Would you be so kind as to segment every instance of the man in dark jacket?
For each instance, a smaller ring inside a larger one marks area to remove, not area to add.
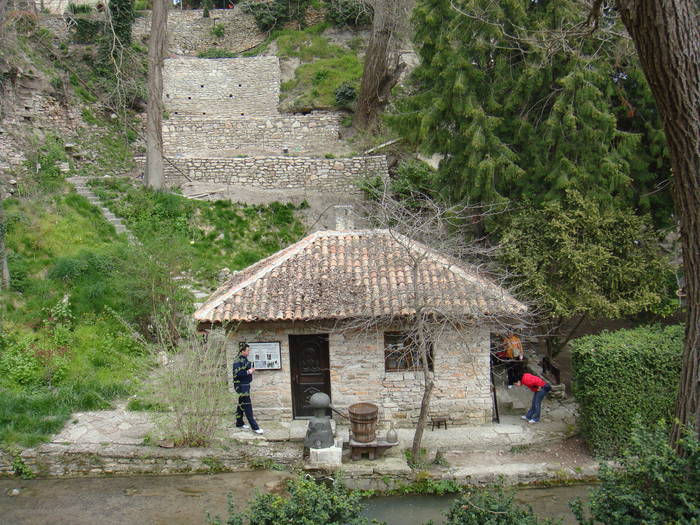
[[[250,385],[252,381],[255,370],[248,358],[250,348],[248,344],[243,343],[240,348],[238,357],[234,361],[232,367],[234,388],[238,396],[238,400],[236,412],[236,428],[248,429],[248,425],[244,424],[243,417],[244,412],[250,426],[256,434],[262,434],[263,430],[259,426],[254,418],[250,393]]]

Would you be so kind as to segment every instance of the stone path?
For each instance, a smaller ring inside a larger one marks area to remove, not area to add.
[[[86,198],[90,203],[99,208],[105,219],[113,225],[117,233],[122,234],[126,234],[130,242],[132,243],[136,242],[136,239],[123,223],[122,219],[116,216],[102,204],[101,200],[94,194],[87,184],[90,179],[89,177],[74,176],[66,179],[66,181],[72,184],[78,194]]]
[[[569,443],[574,428],[576,405],[572,400],[548,400],[544,402],[542,422],[532,425],[521,420],[518,414],[503,415],[500,422],[473,427],[457,426],[425,431],[422,444],[426,451],[426,458],[432,461],[438,450],[445,463],[440,466],[428,466],[432,477],[452,479],[465,483],[481,483],[492,482],[502,475],[510,484],[555,479],[584,479],[596,476],[598,463],[579,446]],[[285,463],[301,462],[302,444],[308,421],[264,422],[264,435],[234,428],[232,417],[214,449],[163,449],[156,446],[143,446],[145,438],[157,439],[158,433],[152,413],[125,411],[123,402],[115,410],[76,413],[51,443],[27,452],[27,460],[39,462],[43,453],[49,463],[65,457],[88,457],[99,465],[89,472],[99,474],[104,467],[94,457],[104,457],[103,463],[110,465],[119,457],[120,469],[127,469],[131,461],[135,473],[152,467],[138,463],[142,457],[162,458],[147,461],[163,461],[170,465],[200,463],[208,457],[219,458],[236,469],[235,453],[231,458],[231,450],[242,450],[264,462],[283,457]],[[342,470],[351,485],[360,488],[381,488],[388,477],[397,482],[413,479],[415,472],[408,466],[404,452],[412,446],[413,429],[397,429],[400,445],[388,450],[383,459],[351,461],[345,456]],[[342,420],[337,420],[336,436],[348,442],[349,428]],[[530,398],[529,392],[523,388],[512,393],[513,398]],[[50,471],[65,476],[65,464]],[[378,435],[382,438],[386,429],[379,428]]]
[[[78,194],[84,197],[93,205],[97,207],[108,222],[113,225],[118,234],[125,234],[131,244],[139,244],[138,240],[126,226],[121,218],[113,214],[109,209],[104,206],[99,197],[94,194],[88,185],[89,177],[74,176],[66,179],[66,181],[72,184]],[[195,309],[202,305],[204,301],[210,294],[210,292],[202,290],[201,287],[186,275],[180,275],[172,278],[177,281],[181,281],[180,285],[192,293],[195,298],[194,305]]]

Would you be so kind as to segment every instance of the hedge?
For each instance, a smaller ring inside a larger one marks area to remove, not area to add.
[[[579,404],[580,415],[579,421],[583,435],[594,453],[605,456],[617,455],[623,450],[629,439],[634,419],[639,416],[643,425],[652,426],[660,420],[671,421],[679,383],[684,330],[681,325],[664,327],[650,326],[583,337],[571,342],[574,394]]]

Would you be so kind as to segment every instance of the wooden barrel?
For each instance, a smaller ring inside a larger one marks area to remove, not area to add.
[[[356,403],[348,407],[349,418],[351,422],[351,427],[353,438],[356,442],[368,443],[376,440],[376,436],[378,407],[370,403]]]

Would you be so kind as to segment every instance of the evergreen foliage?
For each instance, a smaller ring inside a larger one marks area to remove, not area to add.
[[[109,9],[111,16],[112,27],[119,46],[123,48],[129,46],[132,41],[132,26],[135,19],[134,4],[133,0],[110,0],[109,5]]]
[[[618,35],[624,31],[618,21],[606,12],[605,28],[591,35],[585,30],[588,7],[574,0],[556,1],[503,0],[419,0],[414,11],[415,40],[422,62],[413,74],[410,95],[400,100],[390,121],[403,136],[428,154],[444,153],[439,172],[445,198],[491,203],[526,198],[537,204],[560,200],[567,190],[576,189],[601,206],[617,205],[632,206],[642,212],[654,211],[659,221],[668,220],[671,210],[669,194],[656,191],[670,176],[661,126],[652,98],[628,40]]]
[[[648,221],[628,210],[611,208],[601,210],[597,204],[574,191],[567,191],[561,200],[543,204],[541,208],[524,207],[501,231],[501,261],[515,273],[525,292],[541,306],[541,317],[550,323],[552,330],[562,319],[584,316],[595,318],[617,318],[645,312],[668,313],[673,306],[672,299],[673,274],[668,263],[659,252],[657,238]]]
[[[646,427],[654,426],[659,420],[671,421],[673,413],[674,402],[677,395],[683,344],[683,326],[678,326],[664,327],[643,327],[589,336],[572,341],[572,359],[574,392],[580,408],[579,422],[583,435],[594,452],[604,455],[616,455],[625,449],[631,438],[636,418]]]
[[[593,525],[598,523],[622,525],[634,525],[638,524],[657,525],[695,524],[700,522],[700,444],[697,437],[688,431],[680,444],[678,453],[670,446],[666,429],[662,424],[643,429],[638,423],[630,436],[629,444],[618,466],[602,464],[599,474],[601,485],[592,491],[589,501],[586,505],[579,501],[572,505],[574,513],[581,525]]]

